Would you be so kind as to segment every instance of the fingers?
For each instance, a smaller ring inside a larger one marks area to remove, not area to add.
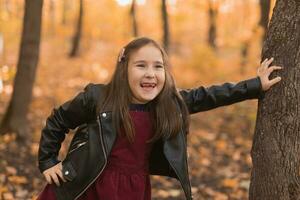
[[[273,62],[274,58],[272,56],[272,58],[266,61],[267,66],[268,66]]]
[[[270,81],[270,86],[271,86],[277,83],[281,80],[281,77],[277,77],[271,80]]]
[[[282,69],[284,67],[278,66],[271,66],[270,69],[274,69],[272,70],[277,69]]]
[[[261,64],[261,66],[265,69],[267,69],[269,65],[273,62],[274,58],[273,57],[269,59],[267,57]]]
[[[273,57],[269,59],[267,58],[261,63],[261,67],[258,68],[257,73],[259,75],[265,75],[269,76],[274,70],[283,69],[283,67],[281,66],[270,66],[269,68],[269,65],[273,62],[274,58]]]
[[[51,184],[54,182],[57,186],[60,186],[60,182],[59,178],[61,178],[65,183],[66,181],[64,177],[63,178],[62,170],[62,166],[61,162],[56,165],[44,171],[43,173],[48,183]]]
[[[270,74],[275,70],[283,69],[283,67],[279,66],[272,66],[268,68],[268,74]]]
[[[264,68],[268,66],[268,63],[266,63],[270,60],[267,58],[261,63],[262,67],[264,67]]]
[[[60,184],[58,177],[59,176],[61,175],[57,175],[60,173],[58,172],[51,172],[53,173],[45,174],[46,181],[50,184],[51,184],[54,182],[58,187]]]
[[[56,173],[52,175],[52,178],[56,185],[59,186],[60,186],[60,181],[59,183],[58,175]]]
[[[65,182],[67,182],[67,181],[64,177],[62,171],[62,162],[61,162],[59,163],[58,164],[58,169],[59,169],[57,174],[58,174],[61,179]]]
[[[58,172],[58,176],[65,182],[66,182],[65,178],[63,177],[62,170],[59,170]]]
[[[262,81],[262,85],[264,89],[264,90],[268,90],[271,86],[281,81],[281,77],[277,77],[271,80],[269,80],[269,75],[275,70],[283,69],[283,67],[281,66],[270,66],[271,64],[274,60],[273,56],[272,58],[268,59],[267,57],[261,64],[261,65],[257,71],[258,76],[260,77]]]
[[[47,183],[52,184],[52,180],[50,175],[48,174],[44,174],[44,175],[46,179]]]

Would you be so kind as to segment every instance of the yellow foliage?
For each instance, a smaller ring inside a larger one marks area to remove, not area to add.
[[[14,176],[9,176],[8,179],[11,183],[18,184],[27,184],[28,182],[27,178],[23,176],[19,176],[13,175]]]
[[[200,44],[195,44],[192,49],[190,61],[188,64],[188,66],[189,66],[197,72],[202,75],[208,75],[213,74],[216,70],[218,66],[218,58],[213,49],[206,45]]]

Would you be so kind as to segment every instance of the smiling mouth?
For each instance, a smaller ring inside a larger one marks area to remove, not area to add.
[[[142,88],[149,89],[156,87],[156,84],[154,83],[141,83],[140,85]]]

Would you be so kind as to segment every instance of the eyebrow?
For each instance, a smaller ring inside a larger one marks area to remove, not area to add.
[[[147,61],[143,60],[140,60],[136,61],[132,64],[135,64],[141,62],[145,63]],[[155,61],[154,63],[163,65],[163,63],[159,61]]]

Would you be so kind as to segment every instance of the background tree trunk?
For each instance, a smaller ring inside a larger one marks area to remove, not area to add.
[[[132,19],[133,35],[135,37],[139,36],[138,35],[138,29],[136,17],[136,2],[137,1],[133,0],[132,1],[130,12],[130,15]]]
[[[61,23],[62,25],[66,25],[67,23],[67,14],[70,8],[70,4],[69,0],[63,0],[62,3],[63,4],[62,7],[62,14]]]
[[[240,74],[243,75],[245,74],[246,69],[245,69],[247,65],[249,52],[250,44],[250,43],[251,42],[249,38],[248,40],[246,40],[242,43],[241,54],[241,61]]]
[[[9,103],[8,108],[2,120],[0,131],[0,135],[8,132],[16,132],[19,139],[25,137],[28,131],[28,125],[26,117],[31,99],[32,95],[32,91],[36,73],[37,65],[39,57],[39,51],[41,30],[42,10],[43,0],[25,0],[25,9],[23,21],[23,26],[21,42],[20,49],[19,58],[17,66],[17,70],[14,81],[14,87],[11,99]]]
[[[279,71],[273,72],[269,79],[273,79],[278,73],[282,78],[281,82],[266,93],[265,98],[258,101],[258,109],[256,125],[252,150],[251,154],[253,163],[251,178],[249,200],[300,200],[300,182],[299,178],[300,148],[300,107],[298,106],[300,102],[300,33],[300,0],[277,0],[274,11],[273,16],[271,20],[262,52],[262,61],[266,58],[274,57],[275,61],[272,65],[279,65],[284,67],[283,71]]]
[[[49,31],[51,36],[54,36],[55,34],[55,25],[56,21],[55,8],[56,4],[55,6],[55,2],[54,0],[50,0],[49,3],[49,20],[50,24],[49,29],[50,29]]]
[[[266,32],[268,27],[269,20],[269,16],[271,7],[271,0],[261,0],[259,1],[260,7],[260,11],[261,15],[260,19],[259,24],[263,29],[264,33],[263,36],[263,40],[264,40],[266,36]]]
[[[12,4],[10,0],[4,0],[3,4],[4,10],[8,15],[8,17],[11,17],[12,11]]]
[[[250,54],[251,45],[253,42],[253,36],[255,33],[256,25],[250,32],[249,30],[249,26],[245,24],[250,20],[251,13],[250,10],[251,4],[249,0],[244,0],[243,3],[243,15],[239,16],[242,18],[243,25],[242,30],[243,28],[243,34],[241,42],[241,56],[240,69],[240,73],[241,75],[245,75],[246,70],[249,63],[249,56],[251,53]]]
[[[163,25],[163,41],[164,47],[167,52],[169,51],[170,37],[169,27],[168,16],[166,1],[167,0],[162,0],[162,4],[161,9]]]
[[[79,47],[81,39],[82,31],[83,15],[83,0],[80,0],[79,13],[79,15],[77,23],[76,30],[74,35],[72,44],[72,48],[69,55],[71,57],[76,57],[78,55]]]
[[[3,63],[5,63],[5,51],[4,47],[5,49],[4,38],[2,32],[0,32],[0,59],[1,57],[0,65],[2,66]],[[1,80],[1,75],[0,78]]]
[[[213,0],[209,0],[209,8],[208,12],[209,18],[209,22],[208,39],[208,44],[214,49],[216,49],[216,23],[217,11],[213,2],[211,1]]]

